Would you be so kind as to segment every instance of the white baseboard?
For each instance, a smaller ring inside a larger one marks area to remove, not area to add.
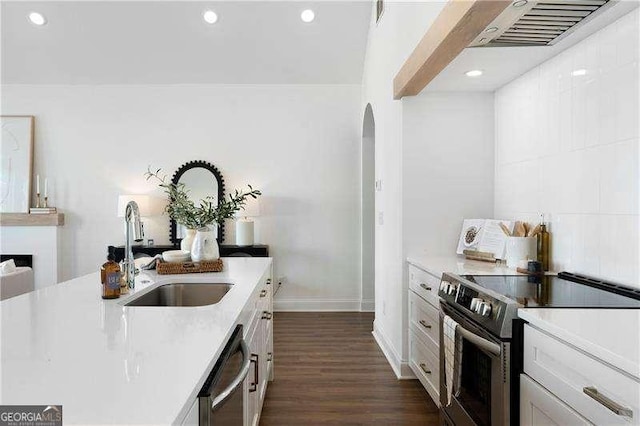
[[[276,299],[274,302],[274,311],[279,312],[359,312],[361,309],[360,300],[352,300],[314,299],[289,299],[291,300]]]
[[[361,300],[360,303],[360,311],[363,312],[375,312],[375,300],[371,299],[367,299],[369,300]]]
[[[374,320],[374,329],[372,333],[378,345],[387,359],[398,379],[404,380],[417,379],[410,367],[408,361],[403,361],[390,343],[389,341],[382,331],[376,324]]]
[[[374,329],[372,333],[376,342],[380,348],[387,359],[390,365],[397,377],[401,376],[400,362],[399,358],[397,354],[382,331],[377,325],[376,321],[374,321]]]

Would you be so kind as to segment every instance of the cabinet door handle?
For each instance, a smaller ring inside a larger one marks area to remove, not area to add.
[[[257,385],[259,381],[259,371],[258,373],[259,365],[258,363],[259,359],[259,355],[257,354],[253,354],[252,352],[250,362],[254,364],[254,379],[249,390],[249,392],[255,392],[257,389]]]
[[[423,327],[427,329],[431,329],[433,327],[425,322],[427,321],[421,320],[419,321],[419,322]]]
[[[267,290],[263,290],[260,292],[260,296],[261,298],[266,297],[267,294]]]
[[[272,352],[268,352],[267,355],[267,361],[270,362],[273,360],[273,356]]]
[[[419,365],[422,370],[425,374],[431,374],[431,370],[428,370],[426,364],[422,363]]]
[[[426,284],[422,283],[421,282],[420,287],[426,290],[427,291],[431,291],[432,289],[432,288],[427,286]]]
[[[629,408],[621,405],[600,393],[595,387],[584,387],[583,390],[584,393],[608,409],[612,411],[617,415],[632,418],[633,416],[633,411]]]
[[[266,284],[268,285],[271,285],[272,280],[269,278],[266,280]]]
[[[272,313],[271,313],[267,311],[263,311],[262,319],[264,319],[271,320],[272,318]]]

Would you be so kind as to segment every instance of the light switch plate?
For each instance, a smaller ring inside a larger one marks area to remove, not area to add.
[[[376,180],[375,183],[375,190],[379,192],[382,191],[382,180]]]

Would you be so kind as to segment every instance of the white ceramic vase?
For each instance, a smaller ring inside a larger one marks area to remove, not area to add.
[[[194,229],[186,229],[186,235],[181,241],[180,245],[180,249],[183,251],[190,252],[192,247],[192,245],[196,235],[196,230]]]
[[[191,258],[194,262],[215,260],[219,258],[219,249],[215,233],[205,226],[197,231],[191,247]]]

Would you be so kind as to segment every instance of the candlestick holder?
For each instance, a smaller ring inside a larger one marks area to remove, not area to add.
[[[40,208],[41,206],[41,197],[39,191],[36,195],[36,208]]]
[[[48,196],[45,195],[44,200],[43,207],[46,208],[48,207]]]

